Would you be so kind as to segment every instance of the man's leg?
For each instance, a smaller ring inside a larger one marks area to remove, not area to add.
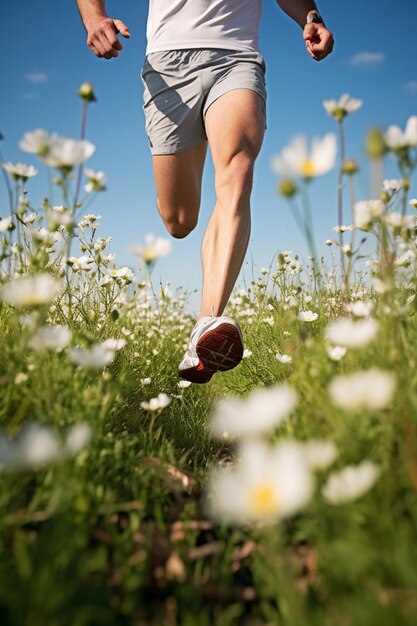
[[[153,156],[154,175],[157,193],[157,208],[170,234],[175,237],[182,238],[189,234],[195,227],[197,223],[201,196],[201,181],[207,147],[207,143],[203,142],[188,150],[180,153],[169,155],[157,155]]]
[[[246,252],[250,233],[250,198],[252,186],[254,163],[261,147],[265,128],[265,108],[263,99],[254,91],[247,89],[235,89],[226,93],[215,101],[208,109],[205,121],[207,135],[213,159],[215,175],[216,204],[205,233],[202,247],[203,285],[200,318],[210,314],[213,304],[215,317],[222,314],[237,278]]]

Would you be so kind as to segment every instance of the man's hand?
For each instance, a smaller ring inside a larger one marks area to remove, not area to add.
[[[309,23],[305,25],[303,35],[306,45],[307,51],[314,60],[319,61],[325,58],[329,54],[331,53],[334,45],[334,41],[332,33],[321,23]]]
[[[117,36],[119,33],[126,38],[130,38],[129,28],[120,20],[103,16],[91,18],[85,25],[87,32],[87,45],[97,57],[102,58],[110,59],[118,56],[123,47]]]

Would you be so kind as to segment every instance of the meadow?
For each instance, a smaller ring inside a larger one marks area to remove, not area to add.
[[[120,267],[108,250],[110,239],[100,235],[100,216],[87,212],[91,199],[106,191],[105,174],[86,168],[94,147],[85,137],[87,112],[95,93],[87,82],[80,88],[83,111],[80,139],[69,139],[40,129],[26,133],[19,145],[49,170],[51,183],[61,194],[63,204],[32,206],[29,180],[38,173],[35,167],[1,161],[11,207],[0,208],[0,616],[2,626],[91,626],[95,625],[174,626],[331,626],[411,626],[417,622],[417,453],[416,200],[408,196],[417,161],[417,117],[411,117],[405,128],[371,129],[365,141],[373,178],[369,198],[356,198],[355,177],[360,164],[344,156],[344,119],[359,110],[362,102],[346,96],[325,103],[326,112],[334,117],[339,136],[330,134],[312,145],[299,135],[274,161],[280,193],[285,196],[312,255],[304,262],[290,251],[283,251],[244,288],[237,286],[225,312],[241,324],[246,350],[241,365],[229,372],[215,375],[207,386],[180,381],[177,371],[195,321],[187,312],[187,292],[153,284],[152,272],[160,256],[170,253],[170,242],[148,234],[136,251],[142,270]],[[339,167],[339,200],[334,239],[325,242],[333,253],[327,261],[315,242],[310,205],[314,178]],[[387,153],[397,158],[398,178],[387,180],[382,176]]]

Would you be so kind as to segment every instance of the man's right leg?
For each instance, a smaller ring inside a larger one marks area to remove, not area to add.
[[[203,169],[207,150],[207,142],[202,142],[188,150],[175,154],[153,155],[153,162],[154,176],[157,193],[157,208],[170,234],[178,239],[186,236],[194,229],[197,224],[201,198],[201,186]]]

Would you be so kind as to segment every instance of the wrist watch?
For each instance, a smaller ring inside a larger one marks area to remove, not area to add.
[[[319,11],[312,11],[307,14],[307,24],[312,23],[318,23],[323,24],[324,27],[325,25],[324,20],[318,12]]]

